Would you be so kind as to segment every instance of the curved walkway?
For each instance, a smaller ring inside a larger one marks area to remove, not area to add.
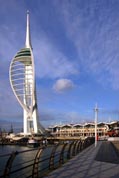
[[[94,144],[84,150],[75,157],[70,160],[61,167],[52,172],[47,176],[45,178],[87,178],[119,178],[119,162],[117,161],[118,159],[116,152],[114,148],[111,144],[110,142],[98,142],[97,146],[95,149]],[[116,159],[116,164],[115,162]]]

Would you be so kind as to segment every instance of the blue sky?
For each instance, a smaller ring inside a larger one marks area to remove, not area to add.
[[[18,128],[22,126],[22,109],[12,92],[9,81],[9,66],[12,59],[17,52],[25,45],[26,23],[26,11],[29,10],[30,12],[31,38],[35,63],[36,82],[37,88],[38,109],[40,117],[40,122],[46,127],[50,125],[62,123],[81,123],[94,120],[94,113],[93,109],[97,102],[100,109],[99,112],[99,121],[119,120],[119,0],[36,0],[3,0],[5,1],[0,0],[0,72],[0,128],[8,128],[12,123],[14,127]]]

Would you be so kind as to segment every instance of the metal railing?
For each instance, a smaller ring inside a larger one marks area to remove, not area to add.
[[[94,143],[94,138],[88,138],[84,140],[82,140],[72,141],[71,143],[57,144],[53,146],[41,147],[29,150],[21,151],[17,151],[10,153],[12,154],[0,155],[0,162],[2,161],[3,163],[6,159],[6,162],[3,168],[1,168],[0,173],[0,178],[25,178],[37,178],[42,177],[49,173],[51,171],[55,169],[60,166],[84,149]]]

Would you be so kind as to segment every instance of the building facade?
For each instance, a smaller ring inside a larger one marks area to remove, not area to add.
[[[84,125],[82,124],[70,124],[60,125],[56,125],[52,127],[49,127],[50,132],[53,136],[60,137],[66,137],[64,136],[73,137],[88,137],[88,136],[90,137],[95,136],[95,123],[85,123]],[[102,122],[97,124],[97,135],[100,137],[104,136],[108,136],[109,134],[107,133],[114,131],[116,133],[118,133],[119,127],[119,122],[117,121],[109,123],[104,123]]]

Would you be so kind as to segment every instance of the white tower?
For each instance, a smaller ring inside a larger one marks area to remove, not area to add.
[[[23,109],[24,118],[23,123],[23,128],[24,134],[32,133],[36,133],[41,132],[39,133],[44,133],[45,129],[39,124],[38,123],[37,103],[36,96],[35,77],[34,59],[32,49],[30,34],[30,28],[29,13],[27,10],[27,20],[26,35],[26,39],[25,48],[21,49],[15,56],[12,60],[10,66],[9,74],[10,78],[10,83],[13,91],[18,101],[22,107]]]

